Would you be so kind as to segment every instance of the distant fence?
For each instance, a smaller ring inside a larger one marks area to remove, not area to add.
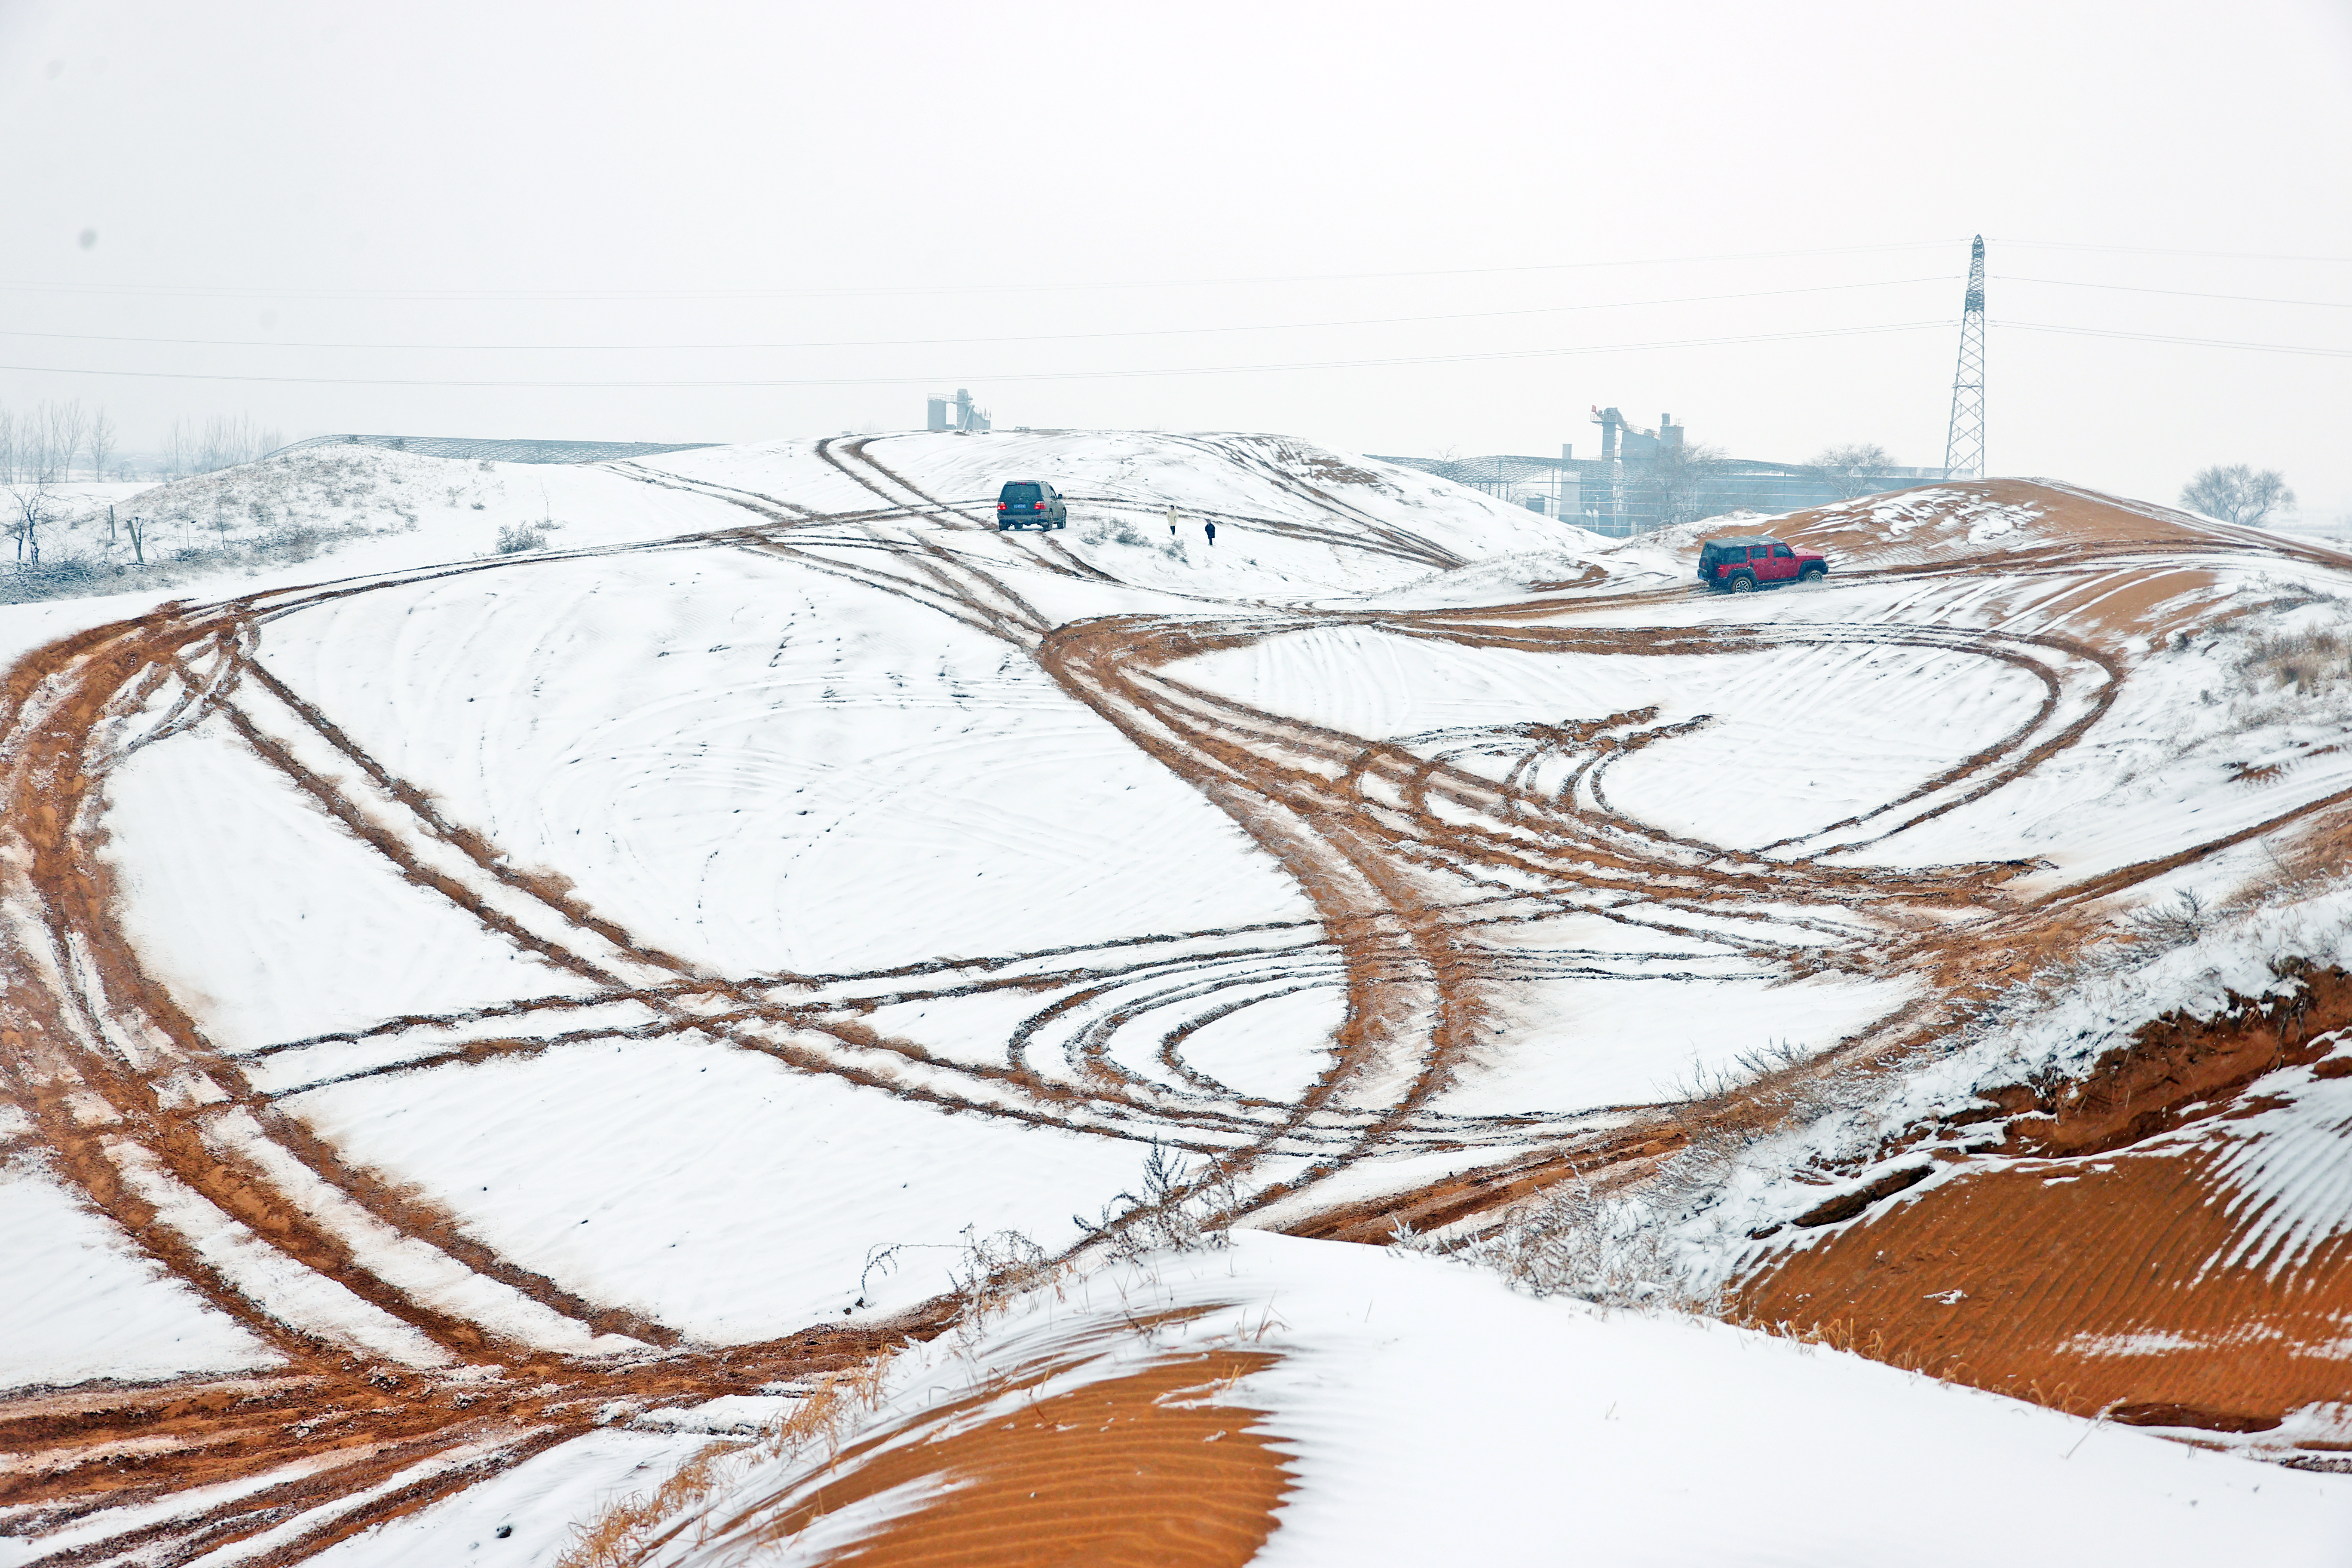
[[[352,434],[319,436],[281,447],[267,457],[326,447],[361,446],[404,451],[436,458],[533,464],[582,464],[644,458],[719,445],[712,443],[645,443],[445,437]]]

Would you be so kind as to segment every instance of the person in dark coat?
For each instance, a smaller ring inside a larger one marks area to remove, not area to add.
[[[1216,535],[1216,527],[1215,522],[1212,520],[1204,521],[1204,530],[1209,546],[1213,546]]]

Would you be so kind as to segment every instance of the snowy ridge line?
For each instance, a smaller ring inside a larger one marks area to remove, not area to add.
[[[1244,449],[1240,439],[1179,436],[1167,437],[1240,468],[1251,476],[1293,496],[1346,525],[1353,546],[1444,568],[1467,564],[1461,556],[1421,536],[1395,527],[1381,519],[1341,500],[1258,454]],[[1366,545],[1366,535],[1379,542]]]

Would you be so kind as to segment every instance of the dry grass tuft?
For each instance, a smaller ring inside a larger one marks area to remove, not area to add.
[[[652,1492],[616,1500],[575,1529],[575,1542],[556,1563],[555,1568],[629,1568],[654,1542],[669,1521],[703,1501],[718,1487],[717,1462],[734,1449],[732,1444],[716,1443],[709,1445]]]
[[[2252,685],[2292,691],[2299,696],[2314,696],[2352,685],[2352,640],[2328,628],[2252,638],[2237,665]]]
[[[837,1452],[843,1432],[852,1418],[880,1405],[894,1349],[886,1349],[856,1368],[824,1376],[787,1415],[752,1445],[714,1442],[654,1490],[615,1500],[575,1529],[575,1542],[557,1562],[554,1568],[631,1568],[678,1529],[735,1475],[756,1464],[794,1458],[822,1446],[828,1458]]]

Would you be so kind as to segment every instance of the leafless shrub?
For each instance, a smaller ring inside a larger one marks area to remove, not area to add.
[[[2185,945],[2200,936],[2210,921],[2205,902],[2192,889],[2178,890],[2170,903],[2137,912],[2126,921],[2127,928],[2144,939],[2168,946]]]
[[[1693,1290],[1682,1275],[1663,1228],[1661,1194],[1627,1189],[1603,1190],[1580,1175],[1550,1187],[1495,1230],[1454,1250],[1460,1260],[1495,1269],[1517,1287],[1535,1296],[1568,1295],[1603,1305],[1707,1310],[1713,1306],[1711,1295]]]
[[[1051,1259],[1044,1247],[1020,1231],[1003,1230],[985,1237],[968,1226],[961,1258],[950,1270],[950,1279],[958,1295],[964,1300],[964,1316],[974,1321],[996,1310],[1012,1299],[1043,1282],[1052,1272]]]
[[[1140,1196],[1122,1190],[1103,1206],[1098,1222],[1074,1215],[1073,1219],[1092,1242],[1103,1244],[1113,1258],[1129,1261],[1153,1252],[1222,1248],[1230,1243],[1224,1226],[1239,1200],[1232,1177],[1209,1160],[1196,1169],[1155,1142],[1145,1162]]]
[[[2352,641],[2329,627],[2260,637],[2252,640],[2237,661],[2237,668],[2257,689],[2270,687],[2308,697],[2352,684]]]
[[[1113,542],[1136,547],[1148,547],[1157,542],[1143,532],[1133,520],[1124,516],[1113,515],[1097,519],[1084,519],[1079,521],[1080,538],[1089,543]]]
[[[547,536],[541,526],[536,523],[502,524],[498,533],[496,553],[505,555],[543,549],[547,542]]]
[[[275,528],[255,545],[255,555],[267,559],[299,563],[310,560],[324,547],[331,537],[331,531],[302,524],[285,522]]]

